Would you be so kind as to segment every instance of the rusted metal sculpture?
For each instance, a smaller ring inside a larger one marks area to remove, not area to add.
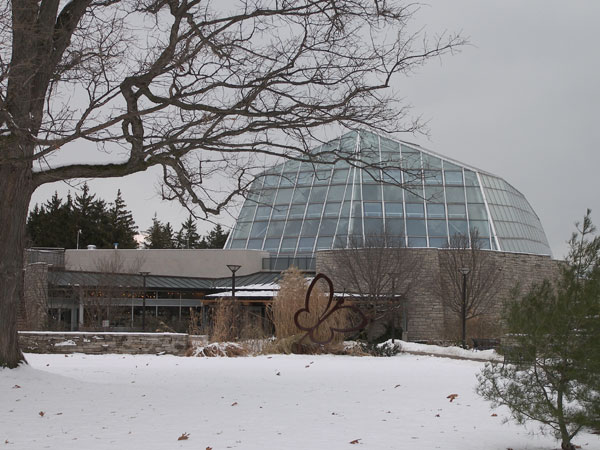
[[[364,328],[368,321],[365,315],[355,306],[344,304],[344,298],[338,299],[332,307],[334,294],[333,283],[326,275],[319,273],[315,277],[310,284],[306,295],[305,306],[296,312],[294,316],[294,322],[298,328],[306,333],[299,342],[300,345],[307,337],[315,344],[324,345],[330,343],[333,339],[336,332],[345,333],[358,331]],[[329,285],[329,298],[325,309],[314,324],[307,326],[300,323],[299,318],[303,313],[310,314],[311,310],[310,300],[312,291],[317,282],[322,279]],[[329,331],[325,339],[318,339],[317,332],[328,326],[324,323],[333,315],[344,310],[349,310],[362,320],[356,326],[345,328],[328,327]]]

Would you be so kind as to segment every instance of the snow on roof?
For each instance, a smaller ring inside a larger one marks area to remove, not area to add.
[[[277,290],[258,290],[254,291],[246,290],[237,290],[237,288],[235,293],[236,297],[265,298],[265,297],[272,298],[277,294]],[[223,292],[212,294],[207,295],[206,297],[216,298],[223,297],[232,297],[232,290]]]

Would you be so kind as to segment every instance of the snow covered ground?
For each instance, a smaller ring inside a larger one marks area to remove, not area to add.
[[[474,393],[475,377],[483,362],[402,354],[391,358],[335,356],[287,356],[281,355],[234,358],[184,358],[171,356],[73,355],[40,355],[28,354],[29,365],[15,370],[0,369],[0,449],[160,449],[328,449],[368,449],[525,450],[554,449],[560,446],[549,436],[530,435],[524,427],[502,422],[508,411],[501,409],[495,412]],[[575,441],[585,449],[600,449],[600,437],[582,433]],[[451,394],[459,395],[452,403],[447,397]],[[178,440],[186,432],[188,439]]]

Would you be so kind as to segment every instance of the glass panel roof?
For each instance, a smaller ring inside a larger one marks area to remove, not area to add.
[[[323,160],[331,163],[302,163],[287,161],[258,176],[253,185],[225,248],[255,248],[288,255],[311,254],[320,249],[346,247],[350,241],[366,242],[370,236],[391,236],[385,241],[415,247],[444,247],[454,234],[478,230],[480,247],[503,251],[552,255],[539,218],[523,195],[503,179],[467,166],[411,144],[400,142],[365,131],[352,131],[314,150],[327,153]],[[332,151],[352,161],[337,161]]]

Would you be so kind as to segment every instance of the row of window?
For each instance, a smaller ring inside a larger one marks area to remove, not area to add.
[[[345,235],[341,236],[307,237],[298,237],[272,238],[264,240],[260,239],[250,239],[246,245],[246,241],[233,240],[231,248],[244,248],[269,251],[274,253],[291,255],[296,254],[311,254],[318,250],[325,250],[333,248],[346,248],[350,245],[362,246],[362,236]],[[444,248],[448,247],[449,242],[447,237],[410,237],[406,238],[402,236],[386,236],[386,245],[392,247],[423,247]],[[479,248],[486,249],[495,248],[491,239],[481,237],[478,241]]]

